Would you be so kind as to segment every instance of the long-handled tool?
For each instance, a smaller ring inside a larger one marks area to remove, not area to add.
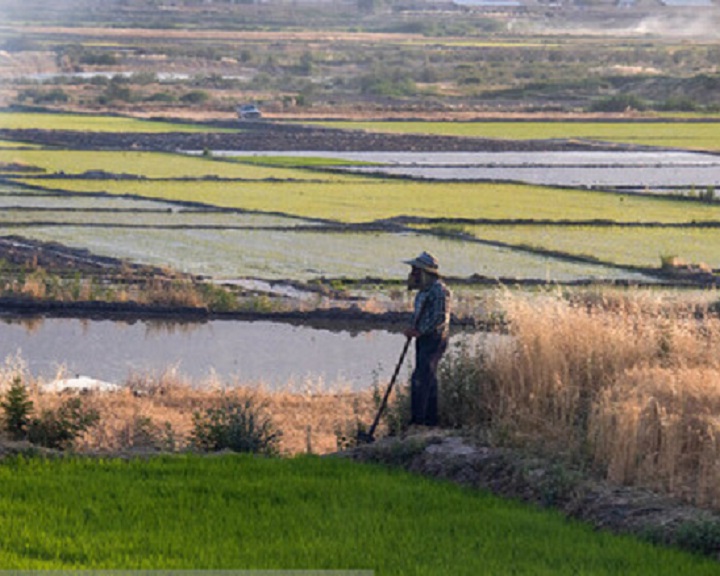
[[[363,443],[370,443],[375,442],[374,433],[379,423],[381,417],[386,407],[388,399],[399,373],[410,345],[412,339],[411,337],[407,337],[400,357],[390,382],[386,390],[375,418],[370,428],[367,432],[362,431],[358,431],[357,438],[358,444]]]

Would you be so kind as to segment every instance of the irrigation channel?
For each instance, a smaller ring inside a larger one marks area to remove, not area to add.
[[[377,330],[351,332],[344,330],[333,331],[270,321],[233,321],[181,322],[94,320],[62,318],[16,319],[4,318],[0,325],[0,360],[19,357],[26,363],[31,374],[47,382],[60,375],[66,379],[80,375],[121,385],[131,375],[158,375],[169,369],[198,386],[213,379],[227,385],[240,384],[263,385],[271,389],[305,389],[308,385],[323,390],[363,390],[376,383],[382,387],[389,379],[403,347],[404,337],[401,333]],[[479,337],[456,333],[452,338],[451,346],[462,341],[475,343]],[[408,357],[400,378],[409,374],[413,361]]]

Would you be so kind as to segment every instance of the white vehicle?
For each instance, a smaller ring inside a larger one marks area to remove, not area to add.
[[[237,110],[238,116],[242,119],[258,119],[262,117],[260,110],[256,106],[251,104],[238,106]]]

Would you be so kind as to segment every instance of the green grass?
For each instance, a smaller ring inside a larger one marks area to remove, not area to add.
[[[68,130],[86,132],[145,132],[152,133],[175,132],[227,132],[231,130],[188,124],[183,124],[109,116],[98,116],[78,114],[52,114],[34,113],[0,112],[0,129],[32,129],[55,130]]]
[[[620,222],[680,222],[720,220],[720,205],[708,205],[655,197],[623,196],[600,192],[564,189],[518,184],[468,183],[446,182],[438,183],[358,177],[336,182],[171,182],[61,179],[47,180],[29,178],[17,179],[27,184],[78,193],[102,192],[114,195],[131,195],[168,201],[197,202],[221,207],[279,213],[308,218],[320,218],[352,223],[373,221],[402,215],[435,218],[589,220],[603,219]]]
[[[180,456],[130,460],[80,459],[5,459],[0,465],[0,565],[5,569],[281,569],[312,570],[366,569],[382,575],[532,575],[599,574],[710,575],[720,570],[716,562],[605,533],[565,520],[559,513],[541,511],[482,493],[396,471],[346,461],[314,458],[272,459],[235,456],[210,457]]]
[[[0,149],[4,149],[6,148],[10,149],[21,148],[39,148],[39,146],[10,140],[0,140]]]
[[[720,150],[720,124],[716,122],[600,122],[519,122],[515,121],[471,122],[364,122],[338,122],[319,122],[313,123],[334,128],[342,128],[391,133],[417,133],[472,137],[495,138],[509,140],[540,139],[558,138],[563,139],[583,139],[666,147],[674,147],[692,150]]]
[[[149,152],[119,151],[34,150],[13,150],[0,148],[0,163],[14,163],[40,168],[47,174],[82,174],[88,171],[103,171],[114,174],[127,174],[149,178],[195,178],[210,177],[248,179],[321,180],[351,181],[357,177],[338,174],[327,174],[282,166],[262,166],[251,163],[243,163],[217,160],[200,156],[191,156],[180,154]]]
[[[659,267],[661,255],[676,255],[687,262],[705,262],[716,267],[720,265],[717,248],[720,244],[720,230],[704,228],[632,228],[576,226],[464,226],[463,230],[479,238],[498,241],[516,245],[525,245],[577,255],[590,255],[603,261],[624,265],[648,267]]]

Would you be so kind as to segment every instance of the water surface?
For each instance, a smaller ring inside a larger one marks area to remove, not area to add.
[[[400,356],[405,340],[402,334],[378,330],[357,332],[324,330],[274,322],[211,321],[198,323],[122,322],[106,320],[48,319],[21,321],[6,319],[0,323],[0,360],[18,355],[27,362],[32,375],[45,379],[53,379],[60,368],[64,366],[65,376],[83,375],[109,382],[122,383],[132,374],[159,374],[171,367],[194,383],[201,384],[214,374],[225,383],[264,384],[270,388],[303,387],[309,384],[335,389],[364,389],[376,382],[381,385],[387,383]],[[409,354],[401,377],[406,377],[413,357]]]

